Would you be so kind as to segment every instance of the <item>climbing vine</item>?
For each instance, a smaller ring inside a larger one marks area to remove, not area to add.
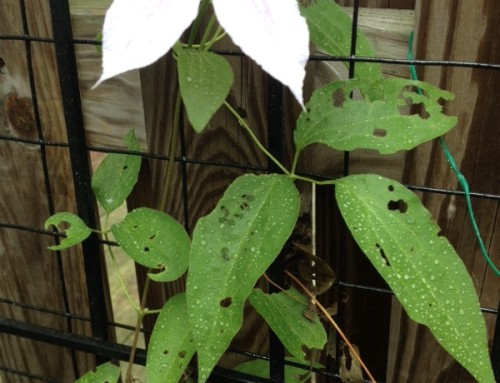
[[[440,344],[480,382],[493,383],[494,379],[488,355],[485,325],[472,281],[459,257],[414,193],[396,181],[372,174],[362,174],[322,182],[296,174],[296,164],[304,148],[318,142],[336,150],[375,149],[382,155],[408,149],[445,134],[458,120],[443,113],[441,102],[454,99],[451,93],[419,81],[383,78],[379,64],[359,63],[353,79],[333,82],[315,91],[299,116],[294,134],[295,152],[292,168],[288,169],[269,153],[237,110],[225,101],[233,82],[232,70],[226,59],[210,50],[213,44],[226,36],[217,19],[239,45],[260,63],[260,55],[228,16],[221,0],[212,0],[217,18],[212,18],[197,45],[194,36],[211,1],[182,1],[186,27],[195,19],[188,42],[172,42],[173,55],[177,63],[180,91],[176,108],[178,113],[181,99],[192,126],[200,135],[216,111],[222,107],[232,113],[257,146],[281,170],[281,174],[246,174],[234,180],[212,211],[198,221],[191,238],[180,224],[163,212],[142,208],[130,211],[122,221],[99,231],[106,240],[111,232],[118,244],[135,262],[150,268],[149,278],[158,282],[172,281],[187,272],[186,292],[171,297],[162,309],[132,306],[140,319],[151,313],[159,313],[147,354],[148,383],[175,383],[185,376],[192,357],[196,352],[198,382],[204,383],[242,325],[244,304],[248,300],[281,339],[294,362],[306,368],[286,367],[286,382],[306,381],[313,363],[304,350],[325,348],[328,336],[316,310],[310,309],[310,305],[317,302],[304,286],[270,294],[254,287],[280,252],[291,234],[298,219],[300,200],[295,182],[299,180],[321,185],[335,185],[335,196],[342,215],[356,242],[390,287],[412,319],[429,327]],[[288,18],[298,17],[306,23],[312,42],[329,55],[346,55],[350,49],[351,20],[332,0],[317,0],[301,8],[292,1],[281,9]],[[106,217],[123,203],[137,181],[141,157],[135,154],[109,154],[96,171],[91,184],[98,202],[105,209]],[[66,238],[51,249],[61,250],[85,240],[92,232],[79,217],[69,213],[58,213],[46,220],[46,226],[65,227]],[[128,28],[130,24],[115,1],[108,15],[104,30],[104,80],[131,67],[106,67],[107,42],[113,41],[113,35],[106,35],[106,23],[116,23]],[[79,382],[116,382],[119,374],[112,364],[107,364],[80,378]],[[237,370],[266,377],[267,361],[243,363]],[[358,31],[358,55],[372,56],[376,53],[366,38]],[[278,79],[290,87],[298,101],[302,103],[300,87],[292,74]],[[132,130],[123,140],[130,151],[138,152],[140,147]],[[128,50],[141,49],[133,34],[119,29],[113,31],[129,38]],[[420,115],[405,115],[402,108],[418,105],[424,112]],[[263,68],[274,75],[274,62],[263,61]],[[273,11],[276,3],[260,0]],[[143,14],[165,16],[160,10]],[[132,62],[132,66],[143,66],[149,62]],[[194,3],[198,16],[189,13]],[[366,377],[374,380],[365,366]],[[359,357],[350,345],[350,354]]]

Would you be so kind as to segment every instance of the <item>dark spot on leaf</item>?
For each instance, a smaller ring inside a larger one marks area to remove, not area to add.
[[[393,192],[395,189],[393,185],[389,185],[388,188],[389,191]]]
[[[153,234],[148,238],[151,240],[155,239],[156,235],[154,234]]]
[[[376,128],[375,128],[373,132],[373,135],[376,137],[385,137],[387,135],[387,131],[386,129]]]
[[[136,223],[134,226],[133,224],[133,227],[134,229],[139,227],[138,226]]]
[[[162,353],[165,355],[166,355],[170,352],[167,350],[166,350]]]
[[[384,261],[387,266],[391,266],[390,262],[385,253],[382,247],[377,243],[376,246],[378,250],[380,255]]]
[[[227,297],[223,299],[220,302],[220,306],[225,308],[229,307],[232,303],[232,299],[231,297]]]
[[[243,213],[236,213],[235,212],[234,217],[241,219],[244,217]]]
[[[186,352],[184,351],[180,351],[178,355],[179,355],[180,358],[185,358],[186,354]]]
[[[250,210],[250,207],[247,201],[244,201],[240,203],[240,209],[243,210]]]
[[[444,234],[443,230],[440,230],[437,234],[438,237],[440,237],[444,236]]]
[[[218,219],[219,223],[225,223],[226,222],[226,218],[224,217],[219,217]]]
[[[406,213],[408,208],[408,206],[406,202],[403,200],[401,199],[397,201],[390,200],[388,204],[388,209],[392,211],[398,210],[401,213]]]
[[[337,89],[336,89],[332,96],[333,106],[339,108],[343,107],[344,106],[345,98],[345,94],[343,89],[339,88]]]
[[[146,252],[149,252],[150,251],[149,247],[144,247],[144,249],[142,249]]]
[[[221,250],[221,255],[224,261],[229,261],[230,259],[229,249],[227,247],[223,247]]]
[[[122,169],[125,170],[129,169],[128,168],[128,165],[124,165]]]
[[[311,109],[308,107],[306,107],[306,112],[309,113],[311,112]]]

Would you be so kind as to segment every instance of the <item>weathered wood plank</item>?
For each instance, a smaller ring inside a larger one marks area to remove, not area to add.
[[[445,139],[459,166],[468,180],[473,191],[500,194],[500,185],[498,176],[500,163],[497,124],[500,117],[495,95],[500,85],[500,75],[497,71],[444,67],[419,67],[420,78],[455,93],[456,100],[446,105],[446,112],[459,116],[459,124]],[[498,20],[500,16],[500,2],[467,0],[458,2],[446,0],[437,2],[417,1],[417,27],[416,54],[419,59],[461,60],[475,62],[499,63],[500,56]],[[396,304],[392,316],[391,353],[387,382],[470,382],[475,381],[443,351],[426,329],[408,320]],[[497,308],[500,297],[500,282],[487,267],[476,244],[467,215],[463,198],[426,193],[422,197],[424,204],[429,208],[465,263],[472,276],[483,306]],[[456,178],[451,171],[436,141],[410,152],[406,157],[404,181],[409,183],[447,189],[458,189]],[[473,203],[481,233],[495,263],[500,264],[499,240],[499,202],[492,200],[474,199]],[[495,315],[485,315],[491,340],[495,319]]]
[[[80,87],[88,144],[102,147],[123,148],[122,138],[133,127],[143,150],[147,149],[144,124],[144,114],[139,76],[139,72],[135,71],[123,74],[107,81],[95,89],[91,89],[101,74],[101,55],[93,45],[83,44],[75,45],[79,75]],[[70,8],[74,39],[81,39],[94,40],[97,34],[102,31],[105,13],[111,3],[111,0],[70,0]]]
[[[47,246],[53,243],[51,238],[3,228],[0,232],[0,256],[3,267],[0,295],[5,298],[53,310],[64,311],[63,288],[67,291],[68,308],[72,313],[88,316],[88,307],[81,253],[77,248],[67,251],[61,257],[47,250]],[[50,43],[31,43],[31,50],[37,101],[35,106],[29,83],[25,42],[1,40],[0,50],[4,65],[0,79],[0,131],[2,135],[26,139],[38,139],[39,135],[34,115],[34,106],[38,107],[41,131],[45,139],[53,141],[66,141],[66,137],[54,51]],[[47,192],[52,194],[55,210],[74,211],[74,205],[71,199],[73,191],[68,153],[65,149],[47,148],[45,154],[39,146],[8,141],[0,141],[1,158],[0,175],[2,182],[0,205],[0,220],[4,222],[42,229],[44,220],[50,215]],[[0,334],[1,349],[10,351],[0,353],[0,364],[23,371],[60,381],[71,381],[76,377],[72,367],[72,351]],[[64,318],[39,312],[2,305],[0,309],[0,315],[45,326],[68,331],[70,325],[74,333],[90,335],[89,325],[78,320],[69,322]],[[36,4],[26,4],[28,27],[32,36],[51,37],[51,20],[47,2]],[[19,1],[7,0],[0,3],[0,34],[23,35]],[[87,354],[76,354],[79,371],[85,371],[94,367],[95,361]],[[50,184],[46,186],[42,161],[43,155],[48,160],[47,174]],[[60,276],[60,270],[64,271],[64,281]]]

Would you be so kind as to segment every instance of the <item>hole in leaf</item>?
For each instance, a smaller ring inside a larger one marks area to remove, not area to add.
[[[398,210],[401,213],[406,213],[408,208],[408,206],[406,202],[401,199],[397,201],[390,200],[388,204],[388,209],[392,211]]]
[[[150,251],[149,247],[144,247],[144,249],[142,249],[146,252],[149,252]]]
[[[393,185],[389,185],[388,188],[389,191],[393,192],[395,189]]]
[[[122,168],[123,170],[127,170],[128,169],[128,165],[124,165]]]
[[[222,299],[220,302],[220,306],[225,308],[229,307],[232,303],[232,298],[230,297],[229,297]]]
[[[364,99],[363,93],[362,93],[361,89],[357,88],[355,89],[353,89],[350,96],[353,101],[363,101]]]
[[[380,254],[380,255],[384,261],[387,266],[391,266],[390,262],[381,246],[377,243],[376,246]]]
[[[437,234],[438,237],[443,237],[445,235],[443,231],[444,230],[440,230]]]
[[[376,128],[375,128],[373,132],[373,135],[376,137],[385,137],[387,135],[387,131],[386,129]]]
[[[336,89],[332,96],[333,106],[339,108],[340,108],[344,106],[345,98],[345,94],[343,89],[339,88],[340,89]]]
[[[164,350],[163,354],[166,355],[170,352],[168,350]]]
[[[179,355],[180,358],[185,358],[186,354],[186,352],[184,351],[180,351],[178,355]]]

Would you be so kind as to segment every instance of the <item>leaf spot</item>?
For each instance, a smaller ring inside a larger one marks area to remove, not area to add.
[[[144,247],[144,249],[142,249],[146,252],[149,252],[150,251],[149,247]]]
[[[168,355],[169,351],[168,350],[164,350],[163,354],[166,355]]]
[[[393,185],[389,185],[388,188],[389,191],[393,192],[395,189]]]
[[[387,130],[385,129],[379,128],[375,128],[373,132],[373,135],[376,137],[386,137],[387,133]]]
[[[220,302],[220,306],[225,308],[229,307],[232,303],[232,299],[231,297],[227,297],[223,299]]]
[[[380,255],[384,262],[387,266],[391,266],[390,262],[385,253],[382,247],[377,243],[376,246],[380,254]]]
[[[184,351],[180,351],[178,355],[179,355],[180,358],[185,358],[186,354],[186,352]]]
[[[397,201],[392,200],[388,202],[388,209],[392,211],[398,210],[401,213],[406,213],[407,211],[408,207],[407,203],[403,200],[401,199]]]
[[[225,247],[224,246],[221,250],[221,255],[224,261],[229,261],[230,259],[229,248]]]

